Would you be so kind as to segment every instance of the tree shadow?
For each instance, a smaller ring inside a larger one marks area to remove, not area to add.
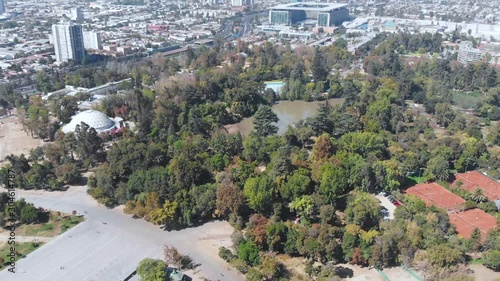
[[[336,266],[335,269],[336,272],[339,277],[344,278],[352,278],[354,274],[352,269],[342,266]]]
[[[88,178],[85,176],[80,176],[78,179],[73,182],[75,185],[86,186],[88,183]]]
[[[50,211],[44,211],[46,210],[42,211],[39,215],[39,219],[40,223],[45,223],[49,222],[50,218]]]
[[[200,263],[196,263],[189,255],[183,255],[181,258],[181,268],[184,269],[195,269],[201,265]]]
[[[292,273],[291,271],[287,269],[285,265],[281,263],[279,263],[278,266],[278,273],[277,275],[286,280],[288,280],[292,277]]]
[[[207,223],[218,221],[222,221],[222,219],[209,219],[205,220],[200,220],[193,222],[190,224],[189,225],[185,225],[177,223],[169,223],[161,226],[161,230],[162,229],[166,231],[178,231],[191,228],[195,228],[203,225]]]

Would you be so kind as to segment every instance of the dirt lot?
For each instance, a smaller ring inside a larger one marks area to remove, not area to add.
[[[418,279],[414,277],[407,272],[402,269],[403,268],[398,267],[394,267],[392,268],[388,268],[383,270],[383,271],[387,276],[390,279],[388,280],[408,281],[418,281]]]
[[[475,280],[488,281],[495,281],[500,279],[500,272],[495,272],[489,269],[482,265],[474,264],[473,264],[469,266],[474,272],[474,274]]]
[[[34,139],[23,131],[22,126],[19,122],[14,110],[14,115],[0,120],[0,165],[3,164],[3,161],[6,156],[12,154],[18,155],[22,153],[28,155],[30,150],[39,146],[45,143],[39,139]]]
[[[347,264],[338,264],[335,266],[338,271],[339,275],[343,280],[358,281],[384,281],[383,277],[373,268],[363,267],[345,263]],[[305,272],[305,258],[290,257],[287,255],[279,255],[278,258],[291,272],[293,276],[291,280],[294,281],[309,280],[309,278]],[[316,267],[320,265],[318,262],[313,265]]]

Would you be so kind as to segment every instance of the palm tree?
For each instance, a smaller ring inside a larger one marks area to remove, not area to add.
[[[488,200],[486,196],[484,195],[483,190],[477,187],[476,188],[470,195],[470,199],[475,202],[478,203],[484,202]]]

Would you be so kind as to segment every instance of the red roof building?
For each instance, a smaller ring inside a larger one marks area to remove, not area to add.
[[[466,202],[464,199],[454,194],[448,190],[433,181],[432,183],[424,183],[418,184],[406,190],[406,194],[412,194],[418,197],[424,201],[427,206],[434,206],[442,208],[447,210],[456,209]]]
[[[469,172],[456,174],[455,177],[456,178],[453,182],[453,187],[458,187],[457,183],[458,181],[462,182],[462,187],[470,191],[474,191],[477,187],[478,188],[482,189],[484,194],[489,200],[494,201],[500,199],[500,183],[476,171],[471,171]]]
[[[458,234],[465,238],[470,238],[472,233],[475,228],[479,228],[481,232],[483,239],[485,238],[487,233],[497,225],[496,218],[488,214],[482,210],[477,208],[462,212],[449,214],[450,223],[454,225]]]

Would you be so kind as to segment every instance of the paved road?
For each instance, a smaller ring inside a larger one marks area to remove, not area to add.
[[[131,218],[119,209],[110,210],[97,204],[91,197],[86,194],[86,187],[74,187],[65,192],[23,191],[19,190],[17,195],[38,206],[69,213],[74,210],[82,214],[87,211],[85,215],[86,221],[69,230],[16,263],[17,273],[13,274],[4,269],[0,274],[0,280],[23,281],[121,281],[135,269],[139,261],[146,257],[158,258],[162,257],[162,249],[165,244],[176,246],[181,253],[190,255],[196,263],[201,264],[198,268],[203,276],[212,280],[229,281],[244,280],[243,276],[234,270],[228,270],[229,266],[215,254],[206,250],[199,239],[205,237],[208,232],[213,233],[215,229],[225,226],[226,222],[214,222],[206,224],[200,227],[168,232],[162,230],[158,227],[144,221]]]
[[[389,212],[389,219],[394,219],[394,214],[396,207],[393,203],[388,200],[385,196],[377,195],[375,195],[375,199],[376,198],[380,201],[382,206],[386,208]]]

